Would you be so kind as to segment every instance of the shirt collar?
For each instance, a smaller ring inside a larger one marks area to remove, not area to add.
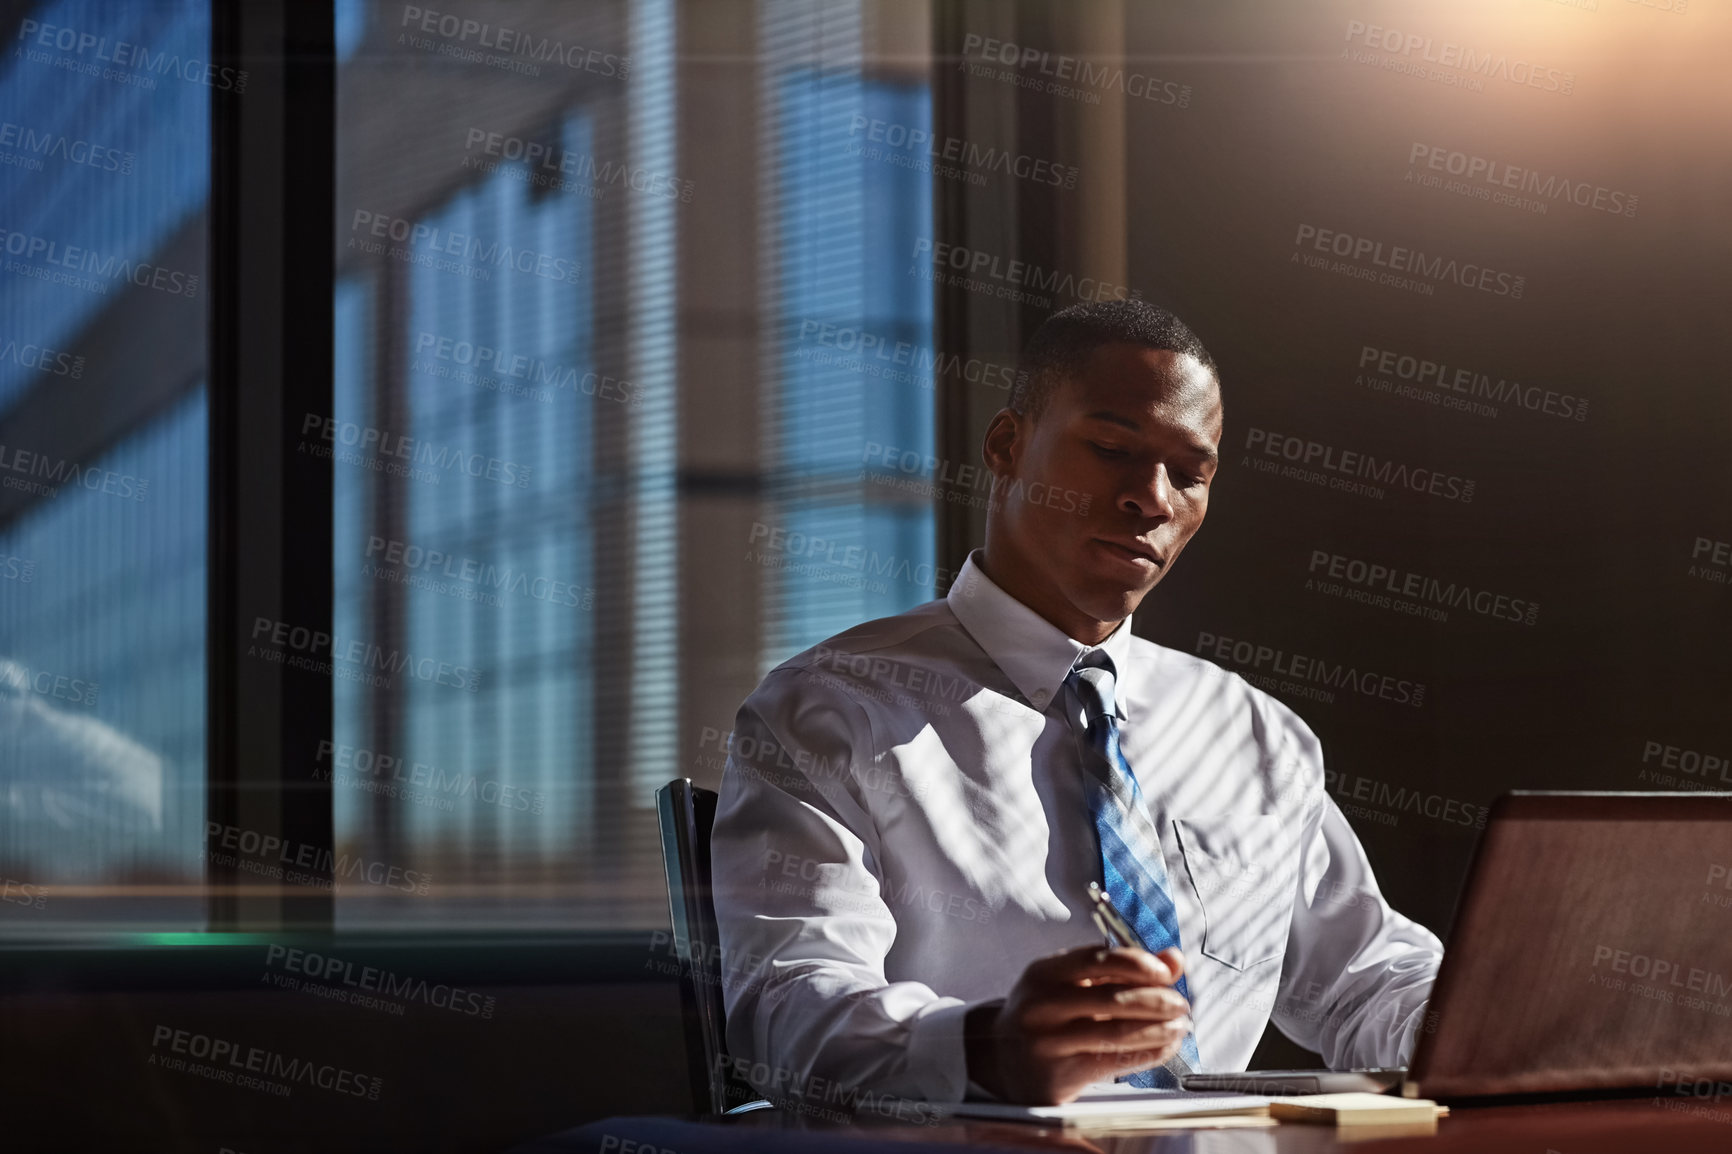
[[[1051,704],[1077,660],[1094,648],[1075,640],[995,584],[980,567],[978,549],[968,557],[947,595],[947,604],[965,629],[1028,701],[1043,712]],[[1121,686],[1127,665],[1131,634],[1131,620],[1128,616],[1100,647],[1113,659]],[[1122,689],[1118,694],[1120,718],[1124,716]]]

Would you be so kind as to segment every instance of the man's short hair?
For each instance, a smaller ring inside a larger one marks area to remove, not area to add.
[[[1019,361],[1019,371],[1008,407],[1019,413],[1037,418],[1044,410],[1058,384],[1079,370],[1099,346],[1122,343],[1188,355],[1199,361],[1219,381],[1218,367],[1198,337],[1172,312],[1137,298],[1079,304],[1055,313],[1039,326],[1028,342]]]

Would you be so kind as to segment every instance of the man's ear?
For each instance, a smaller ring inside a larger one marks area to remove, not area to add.
[[[1027,435],[1027,419],[1010,408],[1002,408],[994,415],[983,438],[982,459],[997,479],[1014,475]]]

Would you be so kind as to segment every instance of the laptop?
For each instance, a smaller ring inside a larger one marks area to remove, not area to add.
[[[1187,1077],[1184,1087],[1260,1093],[1394,1087],[1408,1097],[1459,1098],[1645,1088],[1660,1094],[1705,1085],[1732,1090],[1732,793],[1521,792],[1508,793],[1495,804],[1477,850],[1409,1071],[1252,1071]],[[1273,1092],[1269,1085],[1307,1087]]]

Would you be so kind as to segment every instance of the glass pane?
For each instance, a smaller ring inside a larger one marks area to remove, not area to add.
[[[460,3],[412,20],[401,6],[353,2],[340,10],[339,157],[336,407],[356,443],[413,445],[388,462],[361,452],[336,467],[336,631],[426,660],[430,675],[338,681],[330,769],[340,848],[431,875],[428,894],[339,894],[337,920],[346,925],[661,926],[667,915],[652,791],[678,775],[715,785],[717,740],[765,668],[863,618],[894,613],[937,595],[932,498],[876,480],[868,447],[890,445],[928,460],[935,437],[930,359],[891,378],[853,357],[813,357],[816,332],[868,332],[921,349],[932,345],[930,283],[907,274],[906,252],[932,229],[929,177],[860,156],[852,128],[860,115],[927,126],[931,104],[921,70],[875,75],[859,4],[760,4],[731,52],[689,38],[719,32],[670,0],[617,5],[515,4],[509,31]]]
[[[1,934],[78,927],[202,928],[205,706],[206,422],[204,257],[208,179],[210,18],[207,3],[59,1],[25,7],[0,70],[0,537],[0,814]]]
[[[860,156],[858,123],[930,124],[930,100],[924,87],[863,81],[855,60],[811,68],[809,38],[790,37],[776,54],[793,58],[787,68],[770,56],[774,95],[777,203],[777,279],[772,299],[780,333],[777,390],[766,435],[775,479],[759,550],[770,606],[760,664],[764,673],[789,656],[867,619],[888,616],[937,595],[930,465],[934,433],[931,359],[909,361],[906,372],[883,372],[884,365],[856,351],[865,337],[877,347],[931,348],[932,308],[925,281],[908,276],[901,256],[932,232],[929,177],[918,169],[875,163]],[[910,475],[883,464],[911,453],[920,463]],[[881,481],[921,481],[910,489]]]

